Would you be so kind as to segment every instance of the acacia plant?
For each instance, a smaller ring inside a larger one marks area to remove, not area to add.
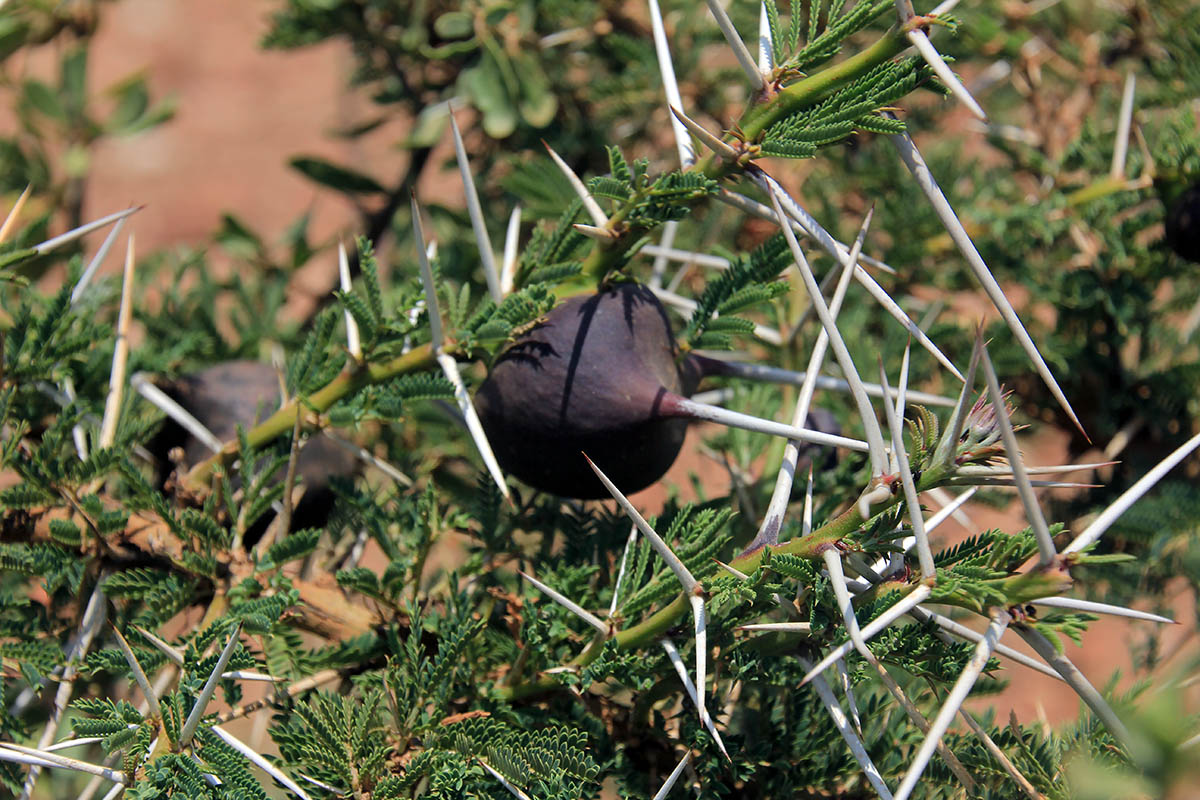
[[[905,0],[762,4],[753,54],[738,33],[752,22],[709,3],[745,88],[742,108],[687,108],[658,2],[644,15],[623,4],[489,4],[287,3],[270,42],[285,47],[345,34],[363,59],[358,81],[432,107],[462,94],[484,132],[450,130],[469,210],[429,212],[410,191],[433,143],[421,141],[395,190],[351,170],[301,159],[295,165],[337,189],[384,197],[364,226],[378,237],[408,205],[386,283],[370,240],[336,256],[341,290],[300,336],[274,329],[241,283],[221,288],[203,275],[203,257],[149,260],[198,277],[143,303],[132,239],[127,246],[118,303],[99,297],[79,255],[68,259],[66,283],[48,295],[14,284],[3,292],[0,459],[10,479],[0,493],[0,652],[4,657],[0,781],[14,796],[393,798],[682,796],[932,797],[1156,796],[1187,777],[1196,728],[1165,690],[1149,701],[1097,689],[1065,654],[1098,613],[1163,623],[1165,617],[1073,596],[1127,581],[1134,555],[1104,551],[1104,533],[1200,444],[1191,428],[1083,526],[1047,517],[1038,490],[1090,465],[1026,465],[1015,438],[1013,380],[1085,439],[1098,423],[1071,406],[1078,384],[1061,348],[1041,351],[988,266],[1006,218],[998,202],[973,206],[964,224],[911,134],[981,107],[937,50],[959,29],[946,8],[918,16]],[[1115,138],[1083,134],[1058,166],[1033,148],[1012,183],[990,182],[996,198],[1035,175],[1072,175],[1083,184],[1042,197],[1042,210],[1018,212],[1030,258],[1053,260],[1063,238],[1105,223],[1108,248],[1158,207],[1117,208],[1159,176],[1179,184],[1195,173],[1196,120],[1146,107],[1139,121],[1181,144],[1126,161],[1135,107],[1131,88],[1119,106]],[[697,485],[694,502],[673,489],[659,514],[647,520],[605,472],[610,459],[662,458],[633,447],[590,460],[566,447],[556,492],[612,502],[579,502],[547,491],[498,403],[518,404],[535,433],[566,423],[586,442],[594,418],[622,422],[599,437],[667,423],[677,449],[679,420],[712,420],[703,446],[729,466],[729,486]],[[653,152],[652,125],[629,147],[607,141],[619,82],[556,94],[551,76],[518,47],[579,6],[589,22],[563,38],[612,68],[653,53],[675,152]],[[530,127],[568,143],[564,130],[585,130],[583,150],[508,165],[508,186],[546,210],[548,164],[568,193],[554,220],[512,215],[499,259],[492,248],[499,198],[471,176],[502,172],[501,147],[518,146]],[[1053,676],[1083,701],[1080,721],[1061,730],[964,710],[963,701],[1029,669]],[[190,403],[167,379],[249,354],[270,340],[287,344],[278,393],[248,399],[248,383],[217,387],[231,435],[221,442],[215,408]],[[1014,487],[1029,523],[1016,533],[986,528],[937,553],[930,534],[980,487]],[[918,279],[945,287],[964,281],[996,307],[1002,324],[989,331],[911,318]],[[5,277],[133,213],[130,208],[44,241],[22,228],[19,202],[0,231]],[[361,455],[365,469],[313,477],[301,462],[329,439]],[[166,415],[213,451],[201,459],[155,449]],[[615,403],[645,390],[654,402],[636,409],[569,406],[574,387]],[[1159,109],[1190,95],[1168,73],[1147,72]],[[1165,251],[1146,262],[1144,237],[1121,252],[1156,276],[1178,265]],[[830,173],[838,190],[794,191],[796,166]],[[639,307],[584,323],[569,315],[608,301]],[[817,396],[840,420],[840,433],[812,430]],[[238,338],[232,342],[213,305],[232,292]],[[301,514],[303,494],[321,489],[335,499],[319,516]],[[492,389],[477,413],[469,387],[491,373]],[[667,360],[643,358],[648,319]],[[687,89],[718,81],[693,59]],[[1159,324],[1152,303],[1110,303]],[[255,242],[255,235],[226,220],[224,241]],[[1087,313],[1056,299],[1060,318],[1077,326]],[[1093,176],[1101,147],[1114,150],[1108,177]],[[1154,366],[1167,373],[1195,356],[1187,351]],[[683,312],[674,334],[659,303]],[[504,379],[503,364],[542,365]],[[958,494],[931,516],[923,501]],[[594,361],[549,366],[574,352]],[[149,335],[130,351],[134,323]],[[1008,270],[1023,257],[1006,241]]]

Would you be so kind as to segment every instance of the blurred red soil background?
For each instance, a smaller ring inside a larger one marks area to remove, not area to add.
[[[178,104],[175,118],[163,126],[128,139],[108,140],[95,152],[84,211],[87,220],[134,203],[147,205],[128,225],[136,233],[139,252],[205,242],[227,210],[270,240],[305,211],[312,211],[311,241],[325,243],[352,232],[357,210],[341,196],[319,190],[286,164],[296,154],[318,155],[375,174],[397,174],[406,157],[391,145],[403,131],[386,127],[361,140],[338,139],[329,134],[346,121],[361,118],[366,103],[343,90],[353,63],[348,49],[335,42],[295,52],[262,51],[258,47],[272,3],[220,0],[197,3],[168,3],[161,0],[125,0],[108,6],[92,51],[89,81],[93,92],[137,70],[145,70],[155,99],[171,93]],[[1013,710],[1024,723],[1042,718],[1052,724],[1074,719],[1080,706],[1074,694],[1053,680],[1017,667],[1002,672],[1013,683],[1003,695],[974,700],[976,711],[995,704],[1000,721]],[[1150,623],[1105,618],[1091,627],[1081,649],[1068,644],[1068,654],[1095,684],[1104,685],[1116,669],[1122,671],[1122,688],[1142,676],[1133,671],[1129,650],[1145,634]],[[723,491],[729,478],[723,467],[697,454],[701,436],[693,430],[681,458],[664,481],[687,488],[692,471],[716,491]],[[1181,623],[1163,632],[1162,652],[1194,651],[1196,622],[1194,598],[1175,592],[1175,614]],[[296,286],[295,304],[303,308],[332,286],[334,258],[331,250],[319,255]],[[970,505],[966,508],[977,525],[1013,531],[1025,527],[1018,502],[1005,511]],[[1036,450],[1026,453],[1030,463],[1062,463],[1068,437],[1041,429]],[[461,203],[458,175],[443,170],[422,186],[422,194]],[[52,79],[58,54],[45,51],[29,61],[28,69]],[[634,498],[651,512],[663,499],[663,491],[651,489]],[[943,545],[967,532],[950,521],[940,531]],[[1168,676],[1181,659],[1178,655],[1159,670]],[[222,269],[221,254],[214,248],[213,263]],[[1022,648],[1014,635],[1004,641]]]

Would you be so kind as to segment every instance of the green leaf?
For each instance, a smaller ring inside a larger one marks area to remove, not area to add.
[[[310,179],[319,184],[347,194],[359,194],[386,193],[385,188],[369,176],[346,167],[340,166],[317,157],[298,156],[290,159],[289,164]]]

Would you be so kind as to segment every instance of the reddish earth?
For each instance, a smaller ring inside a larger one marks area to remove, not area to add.
[[[106,142],[96,153],[85,212],[92,217],[134,202],[148,205],[133,221],[141,251],[205,241],[223,211],[231,211],[269,239],[303,212],[312,211],[314,240],[326,241],[351,225],[356,211],[344,198],[318,191],[285,164],[288,157],[300,153],[316,155],[385,175],[398,173],[404,157],[390,145],[397,132],[385,130],[358,144],[330,137],[329,132],[361,112],[360,102],[342,92],[352,62],[347,49],[338,42],[296,52],[262,52],[256,47],[272,4],[239,0],[214,0],[204,3],[164,3],[159,0],[127,0],[111,5],[92,55],[91,87],[96,90],[138,69],[146,69],[155,98],[172,93],[178,101],[178,117],[157,130],[125,140]],[[1103,685],[1116,668],[1123,673],[1123,687],[1136,678],[1127,655],[1130,643],[1142,635],[1147,623],[1103,619],[1088,632],[1083,649],[1069,646],[1069,654],[1096,685]],[[976,702],[977,709],[995,703],[1003,720],[1011,707],[1024,722],[1043,716],[1052,723],[1073,719],[1079,707],[1074,696],[1053,681],[1019,668],[1010,674],[1014,684],[1002,696]],[[686,454],[666,477],[688,497],[692,470],[714,491],[725,491],[727,475],[722,467],[697,453],[698,436],[693,433],[685,446]],[[1175,594],[1180,625],[1164,633],[1165,650],[1174,651],[1188,639],[1194,646],[1195,602],[1190,596]],[[1022,527],[1019,509],[967,508],[975,523],[1012,531]],[[1060,463],[1066,438],[1040,435],[1031,462]],[[662,490],[649,490],[634,499],[651,510],[662,501]],[[326,267],[321,266],[312,291],[323,291]],[[48,53],[32,60],[29,67],[45,75],[43,59]],[[454,183],[429,190],[450,195],[458,191]],[[943,536],[962,535],[949,522]],[[1168,672],[1181,660],[1178,656],[1164,668]]]

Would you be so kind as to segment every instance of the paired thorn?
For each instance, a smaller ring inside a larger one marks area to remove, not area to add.
[[[55,753],[5,742],[0,742],[0,760],[30,765],[38,768],[47,767],[57,767],[99,776],[124,787],[124,774],[120,771],[59,755]]]
[[[533,800],[525,792],[510,781],[503,775],[492,767],[483,759],[476,756],[476,760],[486,771],[500,782],[505,789],[520,800]]]
[[[715,742],[722,753],[727,759],[732,761],[711,715],[704,706],[702,696],[697,693],[696,686],[687,674],[686,668],[677,649],[669,639],[664,638],[659,642],[684,686],[685,690],[699,714],[702,722],[713,737]]]
[[[906,37],[947,88],[974,116],[984,123],[988,122],[988,115],[954,73],[934,46],[925,32],[919,29],[913,29],[906,32]]]
[[[215,724],[210,730],[220,739],[266,773],[281,785],[298,796],[303,800],[311,800],[308,794],[293,780],[255,750]]]
[[[1164,616],[1151,613],[1100,602],[1089,601],[1073,598],[1057,596],[1027,601],[1031,604],[1057,608],[1063,608],[1088,613],[1103,614],[1165,624],[1176,624],[1176,621]]]
[[[691,752],[687,751],[669,775],[660,788],[654,795],[652,800],[664,800],[670,792],[688,764],[691,758]]]
[[[1125,175],[1125,170],[1133,113],[1136,82],[1136,76],[1132,69],[1127,72],[1124,84],[1112,159],[1110,170],[1110,176],[1115,179],[1122,179]]]
[[[760,5],[758,37],[758,70],[762,75],[767,76],[775,69],[774,46],[766,3],[765,0]]]
[[[116,637],[119,647],[124,655],[147,702],[151,713],[156,718],[162,718],[162,713],[158,696],[128,643],[126,639],[114,625],[113,630]]]
[[[99,268],[105,259],[113,243],[117,240],[127,221],[127,217],[121,217],[106,236],[100,247],[92,257],[73,290],[70,299],[71,304],[75,305],[87,290]]]
[[[749,549],[755,549],[759,546],[776,544],[791,493],[795,470],[800,454],[799,441],[789,440],[786,445],[773,492],[765,515],[754,540]],[[793,427],[802,427],[808,418],[812,399],[818,376],[824,364],[829,341],[828,332],[823,328],[820,332],[811,354],[792,418]],[[874,212],[873,206],[865,217],[853,246],[842,266],[842,272],[829,306],[830,317],[836,322],[849,285],[850,279]]]
[[[638,531],[636,524],[631,525],[631,529],[623,552],[614,587],[608,615],[610,619],[615,615],[630,553],[636,544]]]
[[[852,755],[859,765],[868,781],[883,800],[893,800],[893,797],[877,768],[873,763],[862,742],[850,725],[845,713],[838,703],[825,679],[819,675],[812,681],[820,699],[833,720],[835,727],[848,745]],[[797,660],[806,669],[811,669],[812,664],[802,657]]]
[[[727,426],[823,446],[841,447],[858,452],[870,452],[871,448],[868,442],[769,420],[707,404],[697,402],[688,398],[675,397],[671,399],[672,411],[692,419],[714,422]]]
[[[659,300],[666,304],[689,314],[694,313],[698,306],[697,302],[668,290],[651,286],[651,289]],[[754,334],[757,338],[774,345],[782,345],[784,340],[778,331],[759,324],[755,324]]]
[[[808,377],[808,371],[793,371],[770,366],[718,359],[711,359],[719,362],[719,374],[724,376],[798,386],[803,386]],[[906,396],[911,401],[925,405],[940,407],[951,407],[955,405],[955,400],[942,396],[923,392],[909,391]],[[818,374],[815,378],[815,388],[846,393],[851,391],[849,383],[843,379]],[[875,398],[885,397],[885,391],[879,384],[864,381],[863,386],[869,396]],[[894,399],[898,397],[898,391],[893,389],[888,395]]]
[[[499,306],[503,298],[499,278],[491,245],[474,181],[460,131],[452,112],[450,118],[457,163],[459,167],[469,214],[488,288],[493,301]]]
[[[150,381],[144,373],[135,373],[130,380],[131,386],[148,402],[158,408],[187,431],[191,435],[215,453],[219,453],[223,447],[223,442],[186,409]]]

